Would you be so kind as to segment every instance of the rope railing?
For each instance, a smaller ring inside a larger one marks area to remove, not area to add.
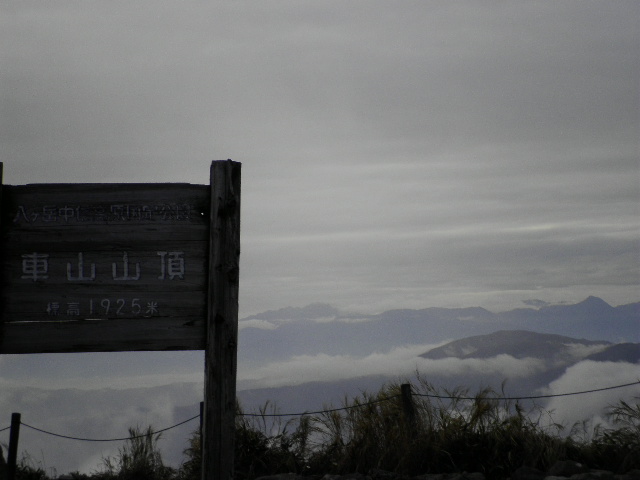
[[[393,396],[381,398],[367,402],[341,407],[317,411],[297,413],[274,414],[258,413],[240,413],[239,415],[247,417],[289,417],[313,415],[329,413],[354,409],[356,408],[360,408],[381,403],[400,397],[400,395],[395,395]]]
[[[271,414],[263,413],[239,413],[238,415],[246,417],[303,417],[303,416],[324,414],[366,407],[392,400],[401,397],[400,394],[342,407],[308,412],[292,413],[275,413]],[[59,434],[45,430],[20,422],[20,424],[35,431],[56,437],[79,441],[94,442],[106,442],[125,441],[145,437],[150,434],[154,435],[160,433],[173,429],[190,422],[200,417],[200,413],[186,420],[165,428],[144,434],[120,438],[100,439],[85,438]],[[529,400],[569,396],[580,395],[612,390],[640,384],[640,380],[637,381],[608,387],[565,393],[530,396],[508,397],[493,397],[487,399],[508,401]],[[451,395],[444,395],[411,393],[411,396],[453,400],[475,400],[479,397],[466,397]],[[10,426],[0,429],[0,432],[8,430],[12,427]]]
[[[73,440],[92,442],[106,442],[123,441],[146,437],[150,434],[153,435],[161,433],[172,429],[190,422],[201,416],[199,414],[195,416],[174,425],[159,430],[148,432],[150,433],[120,438],[104,439],[97,439],[83,438],[64,435],[51,432],[29,425],[21,421],[21,425],[36,431],[53,436]]]
[[[292,417],[328,413],[353,409],[380,403],[400,397],[402,395],[396,395],[363,403],[337,408],[312,412],[268,414],[264,413],[250,414],[242,413],[241,416],[266,417]],[[529,400],[578,395],[610,390],[626,387],[634,385],[640,384],[640,380],[634,382],[607,387],[583,391],[555,394],[531,396],[507,397],[495,397],[491,399],[498,400],[508,401]],[[448,400],[476,400],[478,397],[467,397],[451,395],[421,394],[412,392],[411,396],[434,398]]]
[[[609,387],[566,393],[531,396],[509,397],[495,397],[496,400],[506,400],[510,401],[527,400],[560,397],[578,395],[598,392],[616,389],[634,385],[640,384],[640,381],[633,382]],[[444,399],[474,400],[477,398],[475,397],[444,396],[430,394],[421,394],[413,393],[414,396]]]

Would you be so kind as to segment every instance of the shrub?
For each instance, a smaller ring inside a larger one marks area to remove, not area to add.
[[[633,405],[621,399],[616,405],[610,406],[607,413],[615,428],[608,428],[596,427],[593,440],[581,442],[576,449],[576,456],[581,461],[595,468],[611,470],[618,473],[624,473],[633,469],[640,469],[640,402]]]
[[[115,458],[109,457],[103,459],[103,471],[94,474],[94,478],[101,480],[170,480],[176,472],[171,468],[163,465],[161,454],[157,447],[157,443],[161,435],[153,432],[150,425],[144,432],[138,427],[129,429],[130,438],[126,442],[124,446],[119,449],[118,454]]]
[[[189,439],[189,445],[183,452],[187,459],[180,468],[177,476],[179,480],[200,480],[202,470],[201,439],[200,430],[198,429],[192,433]]]
[[[490,389],[483,389],[473,397],[463,388],[439,393],[426,382],[421,381],[413,398],[414,410],[412,423],[407,417],[400,393],[400,384],[391,384],[384,387],[376,394],[363,393],[352,400],[345,400],[341,411],[329,411],[314,419],[323,438],[320,448],[311,456],[312,470],[316,472],[346,473],[354,471],[364,473],[373,468],[391,471],[407,475],[469,471],[480,471],[491,477],[504,476],[523,465],[544,469],[564,455],[566,450],[563,440],[544,430],[531,412],[526,412],[521,405],[502,401],[501,395]],[[552,424],[552,429],[561,427]]]
[[[278,417],[277,408],[268,401],[257,413],[249,415],[243,415],[238,405],[235,426],[235,474],[237,479],[250,479],[275,472],[282,472],[305,473],[309,448],[308,440],[310,429],[310,418],[302,417],[299,421],[293,420],[283,422],[282,417]]]

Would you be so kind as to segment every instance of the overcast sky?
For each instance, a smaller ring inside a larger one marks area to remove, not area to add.
[[[522,301],[577,302],[593,294],[616,306],[640,300],[640,1],[529,1],[525,2],[371,1],[156,2],[148,1],[0,1],[0,142],[5,184],[61,182],[183,182],[208,184],[210,160],[230,158],[242,163],[242,230],[240,317],[276,308],[326,302],[345,310],[374,313],[393,308],[480,306],[496,311],[525,306]]]
[[[296,2],[3,2],[0,23],[0,131],[6,184],[45,182],[174,182],[207,183],[210,160],[230,158],[243,164],[241,285],[240,316],[275,308],[321,301],[373,313],[392,307],[481,306],[498,311],[522,305],[522,300],[579,301],[593,293],[614,305],[636,301],[639,281],[640,4],[636,1],[594,2]]]

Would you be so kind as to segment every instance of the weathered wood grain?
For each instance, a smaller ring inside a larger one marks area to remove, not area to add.
[[[20,186],[4,186],[1,193],[0,238],[2,249],[0,253],[0,314],[7,333],[0,343],[0,352],[37,353],[44,351],[92,351],[191,349],[204,349],[204,321],[207,311],[210,187],[205,185],[171,184],[37,184]],[[57,335],[75,324],[84,340],[77,342],[74,336]],[[131,325],[130,339],[126,337],[126,322]],[[50,334],[52,341],[47,345],[46,338]],[[40,323],[45,324],[41,330],[35,327]]]
[[[4,301],[2,297],[2,292],[0,291],[0,353],[2,352],[2,348],[4,336],[4,317],[3,313],[4,309]],[[3,162],[0,162],[0,235],[3,230],[3,218],[2,220],[4,210],[2,209],[3,189]],[[3,268],[3,264],[0,260],[0,288],[2,288]],[[4,251],[1,250],[0,249],[0,257]]]
[[[202,478],[206,480],[229,480],[233,479],[237,355],[240,234],[240,179],[241,167],[238,162],[213,162],[211,173],[211,240],[207,336],[205,355],[205,392]]]
[[[5,324],[3,354],[42,353],[108,352],[127,351],[204,350],[205,323],[202,317],[189,320],[174,318],[150,319],[131,318],[112,320],[88,320],[45,322],[30,322]]]

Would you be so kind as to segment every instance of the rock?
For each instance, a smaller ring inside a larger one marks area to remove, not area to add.
[[[548,476],[566,477],[570,477],[577,474],[584,473],[588,472],[589,470],[586,466],[580,463],[573,461],[569,460],[557,461],[547,472]]]
[[[624,474],[615,476],[616,480],[640,480],[640,470],[634,469],[635,470],[631,470]]]
[[[350,473],[352,474],[347,474],[340,476],[341,480],[371,480],[371,478],[362,474],[358,473]]]
[[[321,480],[372,480],[372,477],[368,475],[364,475],[360,473],[351,473],[349,474],[339,475],[331,474],[327,474],[321,477]],[[390,480],[399,478],[399,476],[392,473],[393,477],[385,477],[385,480]],[[306,477],[298,477],[298,480],[307,480]],[[295,479],[272,479],[275,480],[297,480]],[[383,472],[381,469],[377,472]],[[382,480],[382,477],[379,477],[379,480]],[[264,479],[255,479],[258,480],[265,480]],[[391,473],[390,471],[385,473]],[[271,480],[270,478],[266,480]]]
[[[517,469],[510,475],[510,480],[640,480],[640,470],[635,469],[623,474],[617,475],[610,471],[593,469],[589,469],[587,466],[574,461],[565,460],[557,462],[545,473],[535,468],[524,466]],[[485,480],[486,476],[482,472],[440,473],[423,474],[411,477],[393,472],[379,469],[371,469],[366,475],[359,473],[353,473],[341,475],[333,474],[304,476],[291,473],[272,475],[260,477],[255,480]]]
[[[398,475],[396,473],[385,470],[379,469],[374,469],[376,468],[369,470],[368,475],[370,477],[373,479],[390,479],[397,478]]]
[[[470,473],[464,472],[462,475],[461,479],[464,480],[485,480],[485,477],[483,473],[477,472]]]
[[[298,476],[297,474],[293,473],[288,473],[284,474],[278,474],[259,477],[254,480],[300,480],[305,477]]]
[[[576,474],[571,476],[571,480],[615,480],[615,476],[612,471],[598,470],[591,470],[584,473]]]
[[[524,466],[517,469],[517,470],[512,473],[511,480],[543,480],[545,477],[545,473],[537,469],[530,467]]]
[[[414,477],[422,480],[485,480],[484,474],[477,472],[470,473],[466,472],[461,473],[439,474],[430,474],[422,475],[419,477]]]

